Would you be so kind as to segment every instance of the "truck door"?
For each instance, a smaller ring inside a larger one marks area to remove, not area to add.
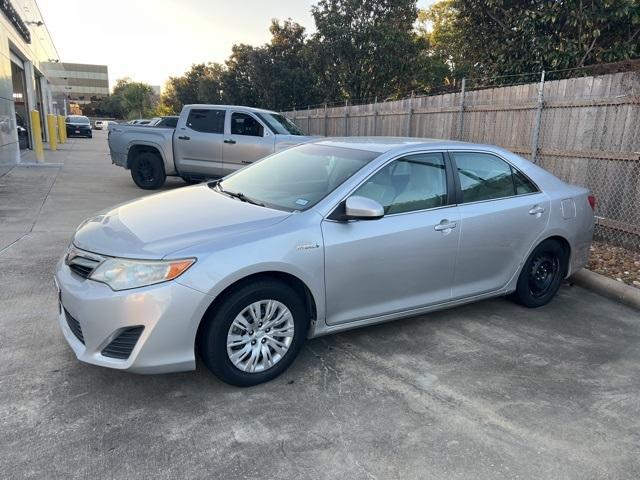
[[[226,175],[244,166],[262,158],[274,152],[275,144],[275,135],[254,116],[250,112],[230,111],[231,115],[227,123],[227,127],[223,147],[224,170]]]
[[[177,128],[174,133],[174,159],[178,172],[182,175],[191,174],[195,176],[210,177],[219,177],[223,175],[223,153],[222,148],[224,136],[224,129],[226,112],[223,108],[192,108],[188,111],[188,115],[181,115]]]

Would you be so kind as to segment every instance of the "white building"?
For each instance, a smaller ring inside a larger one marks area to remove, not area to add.
[[[43,129],[43,140],[48,138],[46,122],[42,121],[47,113],[66,114],[65,96],[53,95],[47,71],[49,67],[59,62],[59,56],[35,0],[0,0],[0,165],[20,163],[21,151],[33,146],[33,137],[29,112],[36,109],[40,112]]]

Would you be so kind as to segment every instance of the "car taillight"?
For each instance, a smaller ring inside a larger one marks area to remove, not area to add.
[[[588,201],[591,208],[595,211],[596,203],[596,197],[593,195],[589,195],[588,197]]]

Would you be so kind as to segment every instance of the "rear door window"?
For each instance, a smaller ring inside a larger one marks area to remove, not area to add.
[[[213,109],[191,109],[188,116],[186,125],[191,129],[199,132],[220,134],[224,133],[225,110]]]
[[[452,152],[457,168],[457,172],[462,192],[462,203],[466,203],[496,199],[539,191],[535,185],[524,175],[509,164],[495,155],[479,152]]]

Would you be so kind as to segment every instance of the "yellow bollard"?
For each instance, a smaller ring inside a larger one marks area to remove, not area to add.
[[[55,116],[52,114],[48,114],[47,119],[49,135],[49,140],[50,148],[53,152],[57,150],[57,128]]]
[[[57,116],[58,130],[58,138],[60,143],[62,144],[66,143],[66,127],[64,119],[64,117],[60,115]]]
[[[40,114],[38,110],[33,110],[30,112],[31,120],[33,147],[37,162],[44,162],[44,153],[42,137],[42,132],[40,120]]]

